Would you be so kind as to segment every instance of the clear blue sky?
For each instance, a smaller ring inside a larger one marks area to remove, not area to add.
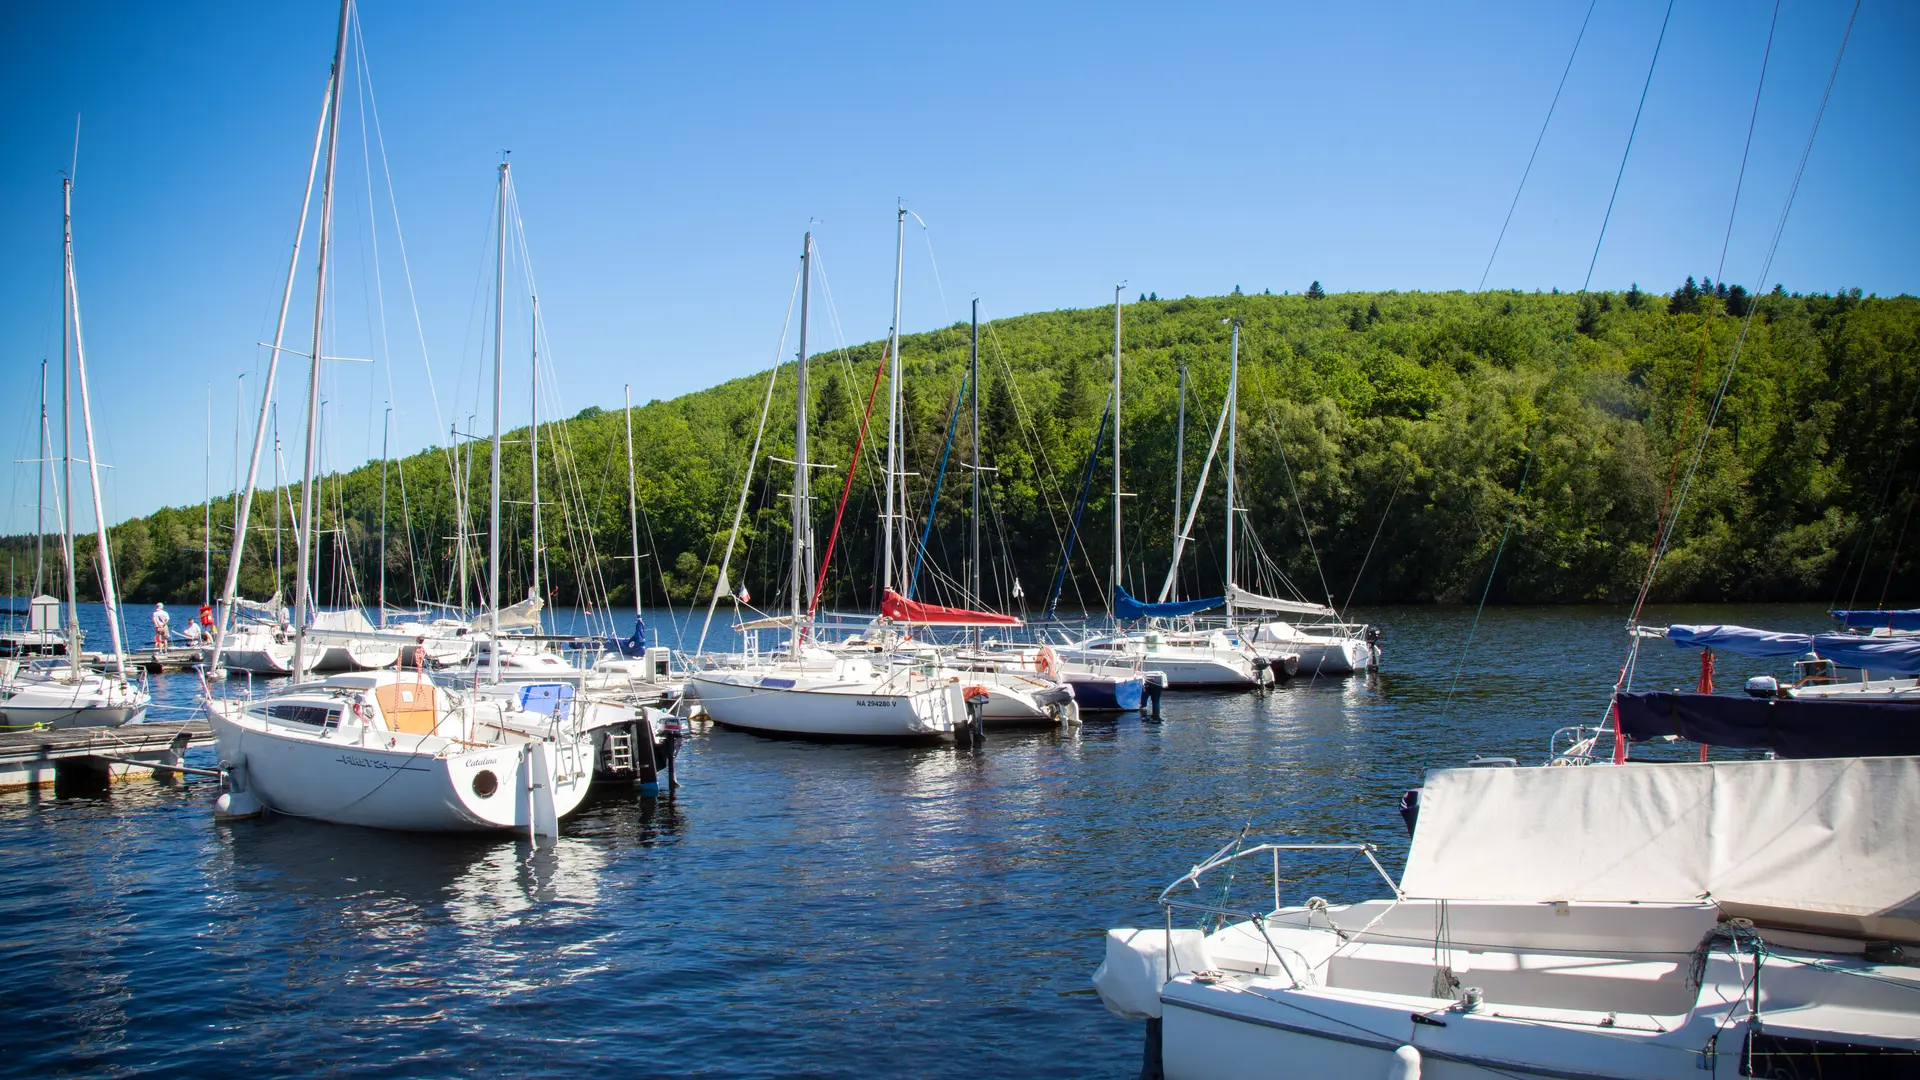
[[[391,360],[329,372],[328,467],[349,466],[379,452],[380,410],[396,401],[399,452],[437,438],[418,338],[431,356],[443,416],[481,409],[494,164],[509,149],[565,411],[618,405],[623,382],[644,403],[766,368],[773,356],[803,231],[814,223],[840,326],[820,317],[816,343],[881,338],[889,325],[896,196],[926,218],[944,301],[922,236],[908,236],[905,330],[959,320],[974,294],[988,316],[1108,303],[1115,281],[1165,296],[1247,290],[1463,289],[1476,286],[1586,8],[1580,3],[1228,5],[1210,12],[1180,5],[649,5],[365,1],[360,16],[423,328],[416,336],[389,218],[369,226],[368,157],[378,201],[386,198],[377,147],[363,155],[359,95],[348,94],[341,134],[334,350]],[[0,11],[0,383],[14,458],[33,454],[38,360],[59,357],[59,190],[80,113],[76,255],[111,520],[201,499],[205,398],[212,383],[215,490],[231,486],[236,373],[256,394],[331,51],[336,7],[328,0],[237,4],[100,4],[81,1]],[[1851,7],[1825,0],[1783,10],[1725,278],[1798,290],[1920,291],[1919,13],[1889,0],[1865,3],[1770,281],[1753,282]],[[1683,4],[1675,11],[1593,284],[1666,289],[1717,267],[1772,4]],[[1582,284],[1665,6],[1657,0],[1602,0],[1488,286],[1576,289]],[[33,470],[16,465],[0,530],[30,529]],[[283,437],[296,464],[305,372],[282,375]],[[303,273],[287,338],[298,346],[310,332],[311,271]],[[507,420],[525,423],[525,396],[516,393]]]

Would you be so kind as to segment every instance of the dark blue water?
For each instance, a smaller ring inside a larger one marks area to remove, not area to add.
[[[1451,695],[1471,609],[1401,608],[1362,613],[1387,627],[1385,670],[1373,679],[1301,681],[1272,693],[1168,696],[1164,721],[1095,719],[1075,734],[995,735],[984,751],[818,746],[715,730],[690,740],[672,800],[608,793],[565,824],[563,840],[535,851],[522,841],[397,835],[276,818],[216,825],[211,783],[126,782],[100,794],[0,794],[0,1005],[9,1023],[0,1073],[27,1075],[723,1076],[1132,1077],[1138,1069],[1139,1027],[1110,1017],[1088,987],[1110,925],[1157,925],[1156,892],[1251,821],[1255,837],[1374,841],[1396,876],[1405,851],[1396,800],[1424,769],[1484,752],[1541,760],[1554,727],[1598,719],[1623,649],[1620,608],[1489,610]],[[1654,610],[1649,619],[1824,629],[1817,608],[1776,606]],[[1291,898],[1366,899],[1385,890],[1364,864],[1332,859]],[[1698,655],[1652,642],[1643,661],[1641,686],[1692,685]],[[161,706],[190,705],[190,677],[155,679]],[[1766,668],[1723,659],[1723,684]]]

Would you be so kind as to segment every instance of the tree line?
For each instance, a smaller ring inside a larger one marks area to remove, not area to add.
[[[1651,596],[1659,600],[1813,600],[1863,605],[1912,603],[1916,561],[1907,543],[1920,457],[1913,446],[1920,381],[1920,300],[1863,296],[1858,289],[1800,295],[1690,279],[1671,293],[1324,293],[1138,299],[1123,306],[1123,580],[1137,596],[1157,593],[1175,537],[1175,475],[1191,498],[1227,388],[1231,320],[1241,325],[1236,491],[1243,527],[1235,583],[1335,602],[1470,602],[1489,586],[1493,602],[1624,601],[1639,590],[1668,507],[1680,507]],[[1111,458],[1112,309],[1039,312],[981,326],[979,472],[970,469],[973,411],[959,400],[970,341],[966,323],[902,338],[903,468],[910,473],[901,560],[923,598],[1035,613],[1059,581],[1062,610],[1104,607],[1113,552]],[[788,594],[792,466],[793,370],[779,372],[761,456],[746,472],[767,373],[632,410],[642,602],[685,604],[711,595],[742,482],[749,497],[727,584],[771,610]],[[624,413],[594,408],[542,428],[542,589],[552,604],[629,605],[634,597]],[[388,465],[384,592],[392,605],[459,601],[456,491],[465,490],[469,603],[485,581],[486,461],[435,448]],[[235,511],[227,498],[214,501],[210,538],[200,505],[167,508],[111,527],[117,577],[129,601],[196,601],[210,545],[217,594]],[[812,519],[820,547],[831,529],[884,342],[811,356],[810,455],[816,463]],[[377,461],[323,479],[316,578],[322,603],[373,603],[381,588],[381,464]],[[822,607],[873,611],[881,584],[883,390],[846,503]],[[291,490],[257,496],[240,579],[244,596],[292,595]],[[502,569],[510,601],[526,594],[535,564],[528,506],[532,468],[522,442],[505,458]],[[1224,584],[1222,464],[1216,461],[1186,549],[1178,590],[1194,597]],[[974,477],[982,486],[983,597],[963,596]],[[31,567],[33,536],[0,538],[17,568]],[[80,540],[83,596],[97,596],[90,538]],[[277,575],[272,507],[284,501]],[[1185,450],[1179,436],[1182,371],[1186,388]],[[1069,533],[1076,555],[1060,568]]]

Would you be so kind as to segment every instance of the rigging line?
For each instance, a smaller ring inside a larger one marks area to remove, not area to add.
[[[1066,502],[1058,476],[1036,426],[1030,418],[1016,379],[997,335],[993,320],[986,323],[989,339],[1011,394],[1017,418],[1035,451],[1044,470],[1040,475],[1046,486],[1041,488],[1042,502],[1046,509],[1055,535],[1055,543],[1065,548],[1066,538],[1054,509],[1054,500],[1058,499],[1064,508]],[[1096,581],[1103,580],[1097,569],[1093,567],[1090,555],[1085,555],[1089,575]],[[1077,574],[1074,581],[1077,597],[1084,605],[1084,598],[1080,597]],[[1106,600],[1102,592],[1103,605]]]
[[[1902,525],[1889,559],[1888,570],[1876,608],[1884,610],[1897,564],[1898,556],[1903,545],[1912,514],[1915,500],[1909,492],[1907,512],[1903,517]]]
[[[1724,268],[1750,153],[1752,140],[1757,121],[1757,113],[1760,104],[1781,2],[1775,1],[1751,114],[1742,157],[1722,250],[1715,277],[1717,281],[1724,277]]]
[[[1635,115],[1606,211],[1582,289],[1583,294],[1588,290],[1622,181],[1650,87],[1674,5],[1674,0],[1669,0]]]
[[[1389,518],[1392,506],[1410,478],[1412,471],[1412,461],[1408,460],[1400,482],[1390,497],[1382,514],[1380,522],[1358,569],[1348,595],[1340,610],[1340,620],[1345,621],[1358,585],[1363,578],[1365,569]]]
[[[354,6],[352,17],[360,69],[364,75],[364,86],[367,102],[371,106],[375,144],[379,149],[390,209],[395,226],[396,242],[402,265],[435,419],[435,441],[444,424],[428,349],[400,219],[390,166],[379,116],[369,59],[360,32],[358,7]],[[456,451],[449,445],[446,452],[450,455]]]
[[[1569,76],[1594,11],[1597,6],[1597,0],[1591,0],[1563,73],[1549,107],[1515,194],[1486,265],[1476,291],[1483,291],[1490,272],[1523,192]]]
[[[854,471],[858,466],[861,449],[866,437],[882,376],[888,366],[884,361],[877,365],[872,387],[857,438],[847,477],[843,483],[833,525],[816,580],[823,587],[815,589],[808,613],[808,623],[812,621],[825,588],[827,577],[846,506],[853,484]],[[804,638],[805,626],[796,628],[797,634]]]
[[[944,288],[931,242],[930,229],[924,219],[912,210],[907,210],[923,228],[923,235],[942,308],[943,312],[944,325],[951,325],[952,319],[944,292]]]
[[[1820,103],[1770,242],[1757,281],[1763,281],[1768,277],[1808,162],[1859,12],[1860,0],[1856,0],[1821,98]],[[1695,454],[1673,510],[1676,519],[1684,505],[1718,416],[1759,305],[1756,301],[1748,309],[1708,416],[1706,426],[1696,446]]]

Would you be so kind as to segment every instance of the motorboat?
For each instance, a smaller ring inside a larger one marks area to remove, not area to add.
[[[1405,871],[1396,885],[1367,844],[1233,843],[1200,862],[1161,893],[1162,928],[1111,930],[1095,986],[1111,1011],[1149,1023],[1147,1072],[1179,1080],[1270,1074],[1278,1061],[1302,1076],[1644,1078],[1764,1076],[1906,1076],[1920,1071],[1920,900],[1914,886],[1920,843],[1920,756],[1603,764],[1584,768],[1453,768],[1428,772]],[[1341,905],[1299,892],[1302,860],[1362,856],[1384,877],[1388,898]],[[1223,885],[1237,870],[1241,880],[1233,903]]]
[[[141,684],[117,673],[89,671],[64,662],[36,665],[12,659],[0,661],[0,722],[12,728],[116,727],[142,721],[152,698]]]
[[[1292,656],[1297,666],[1295,673],[1306,675],[1345,675],[1376,669],[1379,661],[1378,631],[1366,625],[1338,623],[1303,626],[1277,620],[1260,622],[1241,628],[1249,647],[1258,654],[1269,657]]]
[[[1075,706],[1079,712],[1122,712],[1142,709],[1148,676],[1135,661],[1124,658],[1110,660],[1066,660],[1051,645],[986,642],[980,648],[957,650],[951,662],[960,669],[1011,674],[1021,679],[1042,678],[1072,688]]]
[[[579,806],[593,780],[594,738],[590,718],[534,707],[512,699],[482,698],[437,685],[418,671],[345,673],[292,685],[264,697],[208,697],[204,703],[229,785],[222,809],[238,817],[258,808],[341,824],[414,831],[528,830],[541,835],[557,834],[558,821]]]

